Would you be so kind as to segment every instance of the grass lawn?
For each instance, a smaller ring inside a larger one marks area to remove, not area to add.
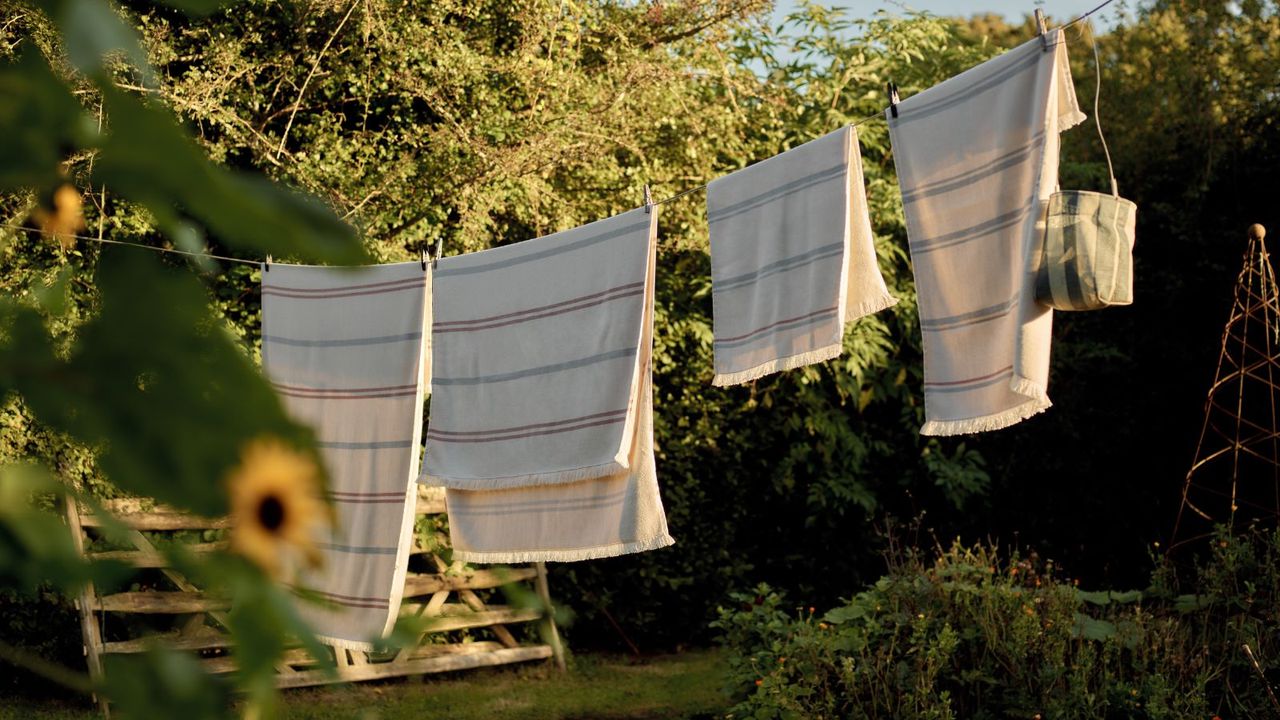
[[[725,710],[727,703],[721,692],[723,660],[717,651],[700,651],[636,659],[622,656],[585,655],[577,657],[569,673],[562,675],[547,663],[320,688],[285,691],[283,717],[292,720],[436,720],[710,720]],[[0,698],[0,718],[43,720],[87,720],[98,717],[86,704],[74,704]]]

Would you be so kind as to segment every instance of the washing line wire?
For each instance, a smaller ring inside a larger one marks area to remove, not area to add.
[[[204,258],[236,263],[255,265],[261,265],[260,261],[217,255],[205,252],[195,252],[103,238],[63,233],[48,233],[58,238],[69,238],[100,243],[133,247],[159,252],[176,254],[193,257]],[[41,230],[23,225],[8,223],[0,223],[3,227],[35,234],[45,234]]]

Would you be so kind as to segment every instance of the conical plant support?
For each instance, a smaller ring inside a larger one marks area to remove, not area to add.
[[[1233,529],[1242,519],[1274,521],[1280,514],[1280,384],[1280,294],[1265,243],[1265,229],[1256,223],[1249,228],[1249,244],[1237,282],[1231,314],[1224,330],[1216,375],[1207,395],[1203,425],[1193,461],[1185,478],[1181,505],[1172,538],[1174,547],[1207,536],[1218,523]]]

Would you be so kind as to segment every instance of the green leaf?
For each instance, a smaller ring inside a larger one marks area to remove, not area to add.
[[[114,705],[112,715],[127,719],[178,718],[185,720],[216,720],[231,716],[230,693],[226,682],[204,672],[194,657],[190,654],[158,649],[139,655],[109,655],[104,658],[106,687],[105,692]]]
[[[824,617],[824,621],[833,624],[841,624],[853,620],[859,619],[867,615],[867,608],[862,604],[856,602],[845,606],[835,608],[827,612]]]
[[[1212,595],[1196,594],[1185,594],[1174,597],[1174,609],[1180,613],[1185,613],[1194,612],[1210,606],[1215,603],[1215,599]]]
[[[107,0],[57,0],[49,4],[51,13],[61,30],[68,59],[79,70],[89,76],[104,75],[107,60],[114,56],[122,56],[143,75],[144,80],[150,85],[154,78],[146,53],[135,30],[124,22]]]
[[[108,586],[116,585],[132,574],[133,569],[117,562],[88,562],[81,556],[73,542],[69,527],[49,509],[36,506],[33,500],[36,496],[60,495],[63,487],[41,467],[25,464],[0,467],[0,586],[13,586],[32,593],[43,583],[50,581],[65,592],[74,593],[87,581]]]
[[[66,313],[70,299],[70,279],[74,269],[68,265],[61,268],[53,279],[46,283],[41,281],[33,289],[33,294],[43,310],[53,316],[60,316]]]
[[[82,146],[89,140],[84,133],[87,119],[78,103],[63,84],[51,71],[38,49],[28,45],[21,49],[16,60],[0,65],[0,115],[0,187],[7,189],[34,187],[51,187],[59,180],[58,167],[67,151]]]
[[[310,432],[287,419],[279,401],[248,357],[234,345],[210,315],[204,290],[190,274],[162,269],[153,255],[134,249],[114,249],[103,253],[97,280],[101,293],[101,312],[84,326],[67,362],[54,358],[38,324],[27,313],[16,316],[6,342],[0,342],[0,383],[8,377],[40,419],[83,441],[103,448],[100,465],[120,488],[211,516],[227,512],[223,478],[238,461],[243,446],[254,437],[273,435],[302,448],[310,445]]]
[[[1096,641],[1106,640],[1116,635],[1116,626],[1111,622],[1097,619],[1082,613],[1076,613],[1073,631],[1074,636]]]

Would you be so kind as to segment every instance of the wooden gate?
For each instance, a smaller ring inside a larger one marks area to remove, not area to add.
[[[383,654],[331,648],[332,660],[326,668],[301,647],[288,650],[277,667],[277,686],[285,688],[450,671],[551,658],[564,670],[563,652],[554,620],[542,611],[487,604],[478,592],[513,582],[532,582],[545,607],[551,607],[544,565],[468,571],[460,562],[451,564],[416,540],[412,553],[420,558],[427,571],[407,573],[401,614],[430,618],[429,630],[414,647]],[[103,655],[142,652],[156,644],[196,653],[207,670],[220,674],[234,669],[226,626],[227,599],[208,596],[168,563],[153,541],[162,533],[227,529],[228,518],[201,518],[140,499],[105,500],[104,508],[129,527],[130,550],[92,550],[102,519],[73,501],[66,502],[66,516],[79,552],[90,559],[120,561],[141,569],[158,570],[168,588],[100,595],[91,584],[76,598],[89,673],[95,681],[103,676]],[[132,615],[168,616],[167,629],[139,636],[108,640],[108,628],[112,637],[127,633],[127,622],[111,629],[107,623]],[[417,516],[445,513],[442,489],[419,487]],[[546,642],[522,642],[512,630],[523,633],[530,623],[542,623],[541,636]],[[191,552],[208,552],[224,546],[221,542],[187,543]],[[105,716],[110,711],[104,700],[98,699]]]

